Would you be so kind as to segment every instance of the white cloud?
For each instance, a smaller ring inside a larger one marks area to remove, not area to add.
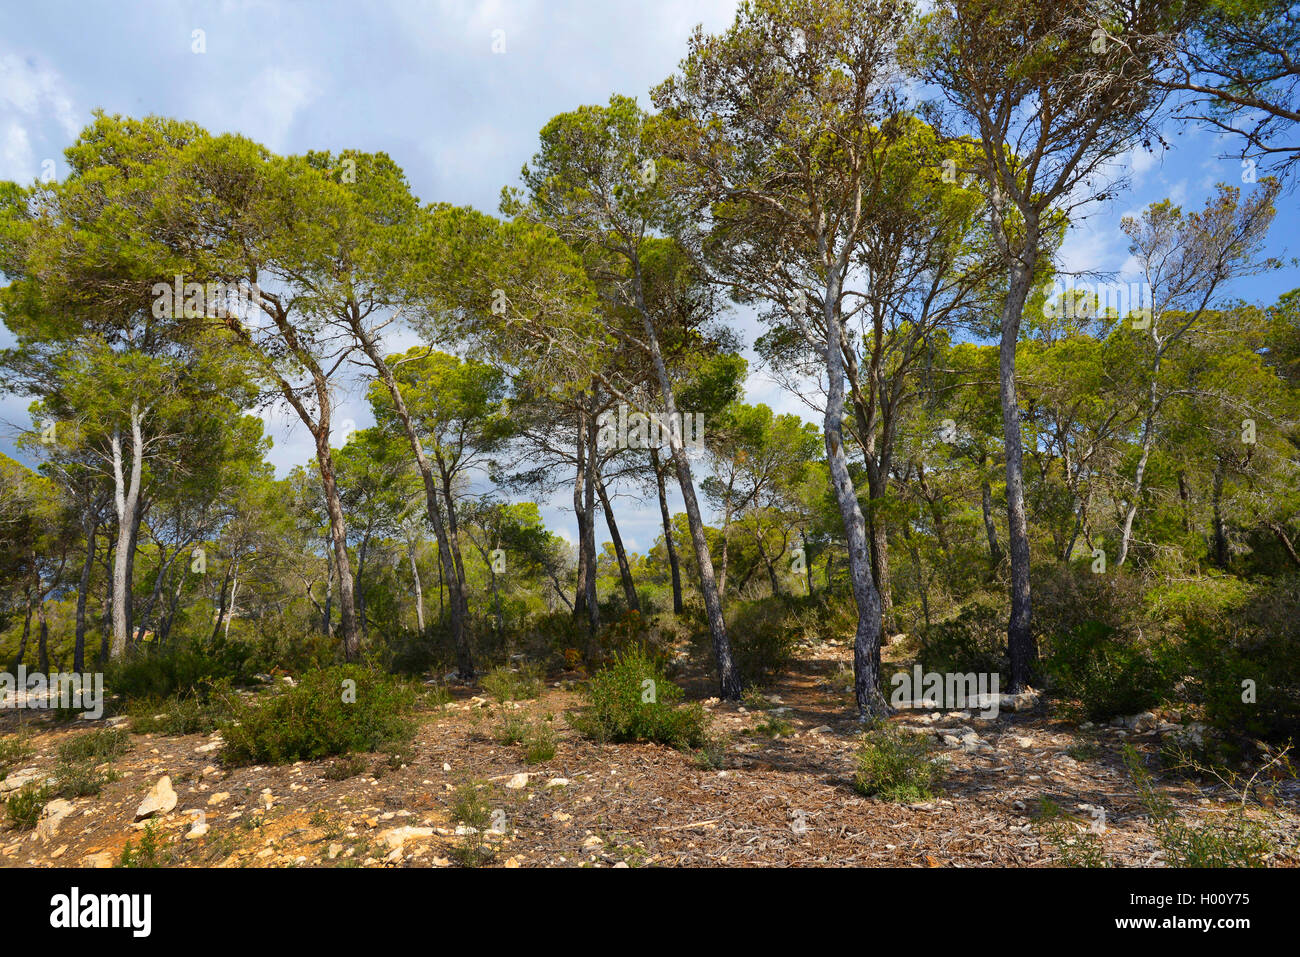
[[[22,58],[14,54],[0,55],[0,113],[20,113],[30,118],[51,115],[69,138],[75,137],[81,126],[61,77],[57,72],[29,58]]]
[[[36,166],[34,153],[26,129],[15,120],[10,120],[0,134],[0,180],[8,180],[23,183],[32,181],[36,176]]]

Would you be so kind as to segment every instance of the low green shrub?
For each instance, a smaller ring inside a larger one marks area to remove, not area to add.
[[[525,763],[531,765],[545,762],[554,758],[557,748],[552,716],[548,715],[531,724],[525,733],[523,740]]]
[[[56,784],[54,789],[61,797],[69,799],[98,795],[106,785],[118,779],[119,775],[111,769],[102,770],[92,761],[60,762],[55,771]]]
[[[312,760],[352,752],[373,752],[390,743],[404,741],[414,734],[414,723],[410,716],[417,696],[412,688],[385,674],[359,665],[340,665],[308,673],[294,686],[259,704],[241,703],[234,719],[223,726],[224,747],[221,758],[228,764],[282,764],[300,760]]]
[[[19,831],[29,831],[35,828],[44,807],[55,794],[50,787],[29,782],[17,791],[11,794],[6,803],[6,814],[11,827]]]
[[[1171,867],[1202,868],[1230,868],[1263,867],[1274,848],[1263,826],[1247,817],[1244,806],[1238,806],[1220,821],[1206,821],[1193,825],[1178,814],[1169,798],[1158,788],[1137,751],[1131,746],[1125,746],[1123,754],[1125,764],[1138,791],[1140,799],[1150,818],[1158,840],[1166,855],[1166,864]]]
[[[525,664],[515,668],[497,666],[482,679],[483,689],[499,702],[529,700],[538,697],[543,690],[544,682],[542,671],[537,665]]]
[[[1056,690],[1078,702],[1078,709],[1084,717],[1095,721],[1140,712],[1156,706],[1171,695],[1176,678],[1176,651],[1162,642],[1153,642],[1092,620],[1053,637],[1044,666]]]
[[[129,710],[131,721],[130,726],[133,733],[140,734],[154,733],[167,736],[210,733],[235,714],[237,707],[237,697],[228,679],[222,679],[212,685],[205,696],[193,695],[178,696],[169,700],[143,699],[133,702]]]
[[[928,736],[888,727],[866,732],[856,757],[857,767],[853,780],[855,790],[866,796],[877,796],[890,802],[907,803],[926,800],[933,796],[933,789],[940,775],[940,769],[932,759]]]
[[[250,651],[245,645],[231,641],[211,645],[183,644],[160,649],[146,646],[117,661],[110,662],[105,672],[105,686],[107,691],[129,700],[140,699],[168,700],[181,696],[205,699],[210,689],[220,685],[223,679],[238,683],[250,677],[248,666]]]
[[[33,752],[27,735],[22,733],[0,738],[0,780],[4,779],[10,771],[22,765]]]
[[[698,747],[706,740],[709,717],[698,703],[682,705],[683,690],[666,678],[661,663],[650,657],[641,649],[633,648],[618,655],[613,663],[594,674],[583,693],[587,706],[571,717],[570,724],[581,733],[597,741],[626,742],[656,742],[679,748]]]
[[[124,729],[117,728],[95,730],[80,734],[63,741],[58,748],[58,755],[60,760],[67,763],[86,761],[101,763],[126,753],[131,747],[130,733]]]

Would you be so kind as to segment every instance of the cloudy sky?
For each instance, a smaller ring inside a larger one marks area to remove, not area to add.
[[[735,0],[372,0],[368,2],[229,0],[222,2],[42,0],[0,6],[0,180],[31,181],[51,167],[61,177],[64,151],[97,108],[127,115],[161,114],[195,121],[214,132],[239,132],[285,154],[312,149],[386,151],[403,167],[421,199],[472,205],[494,213],[502,185],[513,184],[536,145],[536,133],[551,116],[579,105],[606,101],[614,91],[648,101],[648,90],[673,71],[697,22],[710,32],[724,29],[734,14]],[[1117,204],[1074,228],[1063,255],[1071,270],[1123,270],[1127,254],[1118,219],[1167,196],[1187,207],[1199,206],[1217,181],[1240,183],[1241,168],[1214,133],[1171,134],[1172,151],[1157,155],[1136,151],[1116,167],[1133,180]],[[311,457],[306,433],[273,408],[265,413],[275,445],[272,458],[280,472]],[[807,409],[756,370],[748,385],[748,400],[807,415]],[[1295,193],[1283,199],[1271,242],[1273,255],[1296,255]],[[1292,267],[1234,292],[1263,303],[1300,284],[1300,271]],[[624,532],[630,547],[644,551],[657,535],[657,506],[636,515],[629,501]],[[28,423],[24,399],[0,397],[0,451],[13,454],[13,429]],[[574,524],[558,507],[546,508],[548,523],[562,533]],[[347,395],[343,414],[366,424],[365,404]],[[735,317],[751,345],[757,330],[749,316]],[[12,341],[0,326],[0,346]]]

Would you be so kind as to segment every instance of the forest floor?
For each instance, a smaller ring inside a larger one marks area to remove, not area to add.
[[[453,794],[464,781],[481,782],[505,834],[486,834],[491,866],[1051,866],[1061,864],[1060,845],[1044,838],[1035,813],[1049,799],[1070,815],[1081,833],[1100,820],[1099,846],[1114,866],[1158,866],[1164,856],[1121,757],[1124,743],[1152,755],[1166,731],[1082,726],[1051,716],[1044,705],[984,720],[977,712],[905,711],[890,721],[932,735],[947,767],[934,799],[901,805],[858,795],[851,784],[862,730],[852,716],[849,693],[830,679],[851,663],[847,648],[814,645],[788,676],[768,690],[766,708],[703,700],[727,746],[709,765],[692,755],[655,745],[596,744],[568,729],[564,713],[580,702],[569,681],[549,686],[539,699],[514,705],[530,716],[554,715],[559,744],[553,760],[528,766],[521,746],[501,746],[492,734],[502,708],[466,688],[437,713],[423,715],[418,733],[398,768],[383,754],[366,755],[364,770],[338,781],[333,759],[283,766],[221,767],[218,736],[131,735],[131,749],[111,761],[119,778],[27,833],[0,826],[0,866],[115,866],[127,842],[159,845],[150,863],[165,866],[455,866],[469,838],[450,816]],[[1300,788],[1294,780],[1276,785],[1265,806],[1251,810],[1277,845],[1271,866],[1300,865]],[[1225,788],[1163,774],[1158,781],[1190,820],[1212,821],[1230,811],[1238,797]],[[58,727],[24,715],[35,753],[0,786],[52,773],[58,743],[87,730],[76,726]],[[134,819],[142,800],[165,774],[179,799],[172,810],[154,817],[150,837]],[[0,735],[15,731],[16,716],[8,713]],[[206,833],[187,838],[197,820],[207,824]],[[699,679],[686,682],[688,690],[704,691]]]

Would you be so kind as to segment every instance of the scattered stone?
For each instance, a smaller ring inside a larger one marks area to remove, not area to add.
[[[36,829],[36,833],[43,843],[47,843],[56,835],[60,824],[75,808],[72,802],[61,798],[56,798],[45,805],[41,813]]]
[[[548,780],[545,786],[546,788],[563,787],[568,786],[570,782],[569,779],[562,777],[555,777]]]
[[[505,786],[508,789],[514,789],[516,790],[525,788],[528,784],[530,775],[527,773],[521,772],[513,775],[507,782]]]
[[[161,813],[166,814],[175,808],[178,798],[172,787],[169,775],[164,775],[158,781],[138,807],[135,816],[137,822]]]
[[[428,838],[433,836],[435,832],[431,827],[408,826],[387,829],[378,835],[378,839],[384,842],[392,849],[399,852],[408,840]]]
[[[209,806],[217,805],[222,803],[230,798],[230,794],[227,792],[218,792],[209,797],[207,802]]]
[[[84,855],[81,861],[82,866],[89,868],[105,869],[114,867],[114,855],[109,851],[101,851],[95,853]]]

